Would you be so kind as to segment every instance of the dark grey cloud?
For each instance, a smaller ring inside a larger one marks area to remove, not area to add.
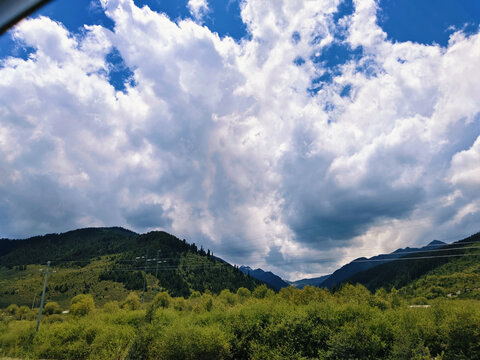
[[[168,228],[172,225],[172,220],[166,215],[162,206],[158,204],[144,204],[132,209],[128,208],[124,210],[124,216],[127,221],[129,225],[136,229],[142,229],[143,231],[147,231],[153,228]]]

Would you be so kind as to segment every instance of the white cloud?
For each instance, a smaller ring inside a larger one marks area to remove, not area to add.
[[[140,9],[130,0],[101,1],[107,14],[116,24],[113,32],[99,26],[87,26],[84,34],[70,34],[62,25],[44,17],[23,22],[13,31],[16,40],[36,49],[29,59],[6,58],[0,68],[0,235],[18,237],[91,225],[120,225],[143,231],[158,227],[210,248],[230,261],[266,267],[286,276],[324,274],[361,251],[364,257],[405,245],[423,244],[435,237],[452,237],[478,231],[478,192],[480,77],[474,65],[480,62],[480,36],[454,33],[447,48],[409,43],[391,43],[376,23],[376,1],[357,1],[355,14],[344,19],[348,36],[343,44],[336,37],[332,15],[340,1],[277,1],[249,0],[242,3],[242,17],[252,37],[238,42],[228,37],[223,38],[189,19],[176,23],[146,7]],[[333,44],[364,49],[361,57],[339,65],[337,74],[314,95],[308,93],[313,81],[329,69],[314,60]],[[134,84],[126,84],[125,92],[116,91],[107,79],[110,66],[105,59],[114,47],[134,74]],[[206,2],[189,2],[191,11],[197,21],[208,7]],[[339,96],[345,84],[351,86],[350,96]],[[306,62],[299,67],[293,62],[300,57]]]
[[[209,9],[207,0],[188,0],[187,6],[191,14],[197,21],[201,21],[204,16],[208,13]]]
[[[454,155],[451,163],[450,176],[450,180],[454,185],[459,187],[465,191],[477,193],[476,192],[480,186],[480,135],[470,149],[459,152]]]

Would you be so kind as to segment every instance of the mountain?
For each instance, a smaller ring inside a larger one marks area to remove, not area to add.
[[[342,283],[356,274],[389,262],[406,254],[410,254],[421,251],[436,249],[445,245],[445,243],[437,240],[433,240],[427,245],[421,248],[413,248],[407,247],[402,249],[398,249],[389,254],[383,254],[368,258],[362,257],[354,260],[334,272],[318,286],[331,288]]]
[[[241,286],[252,290],[262,282],[245,276],[239,269],[211,255],[210,250],[207,251],[167,233],[160,231],[139,234],[123,228],[88,228],[75,230],[60,234],[51,234],[20,240],[0,239],[0,307],[13,303],[25,305],[31,305],[34,298],[38,301],[43,285],[43,275],[38,271],[46,268],[47,261],[51,261],[51,274],[48,281],[47,294],[48,300],[66,303],[74,296],[81,293],[91,293],[99,303],[123,299],[131,291],[142,292],[146,282],[146,293],[145,298],[150,299],[159,291],[168,291],[171,295],[188,297],[193,291],[218,293],[224,289],[235,291]]]
[[[290,282],[290,286],[291,285],[300,289],[301,289],[308,285],[310,286],[314,286],[318,287],[331,275],[323,275],[325,276],[319,276],[321,277],[303,279],[295,281]]]
[[[460,287],[462,291],[470,290],[479,292],[478,297],[480,299],[480,250],[480,232],[465,239],[429,251],[425,251],[421,253],[405,254],[396,261],[392,261],[353,275],[345,281],[353,284],[358,283],[362,284],[372,291],[382,288],[389,289],[393,287],[400,288],[404,287],[413,291],[417,288],[427,292],[435,291],[442,292],[442,288],[446,291],[454,287]]]
[[[259,268],[254,270],[247,266],[242,266],[238,269],[245,274],[260,281],[264,282],[278,292],[282,287],[287,287],[290,285],[278,276],[269,271],[267,272]]]
[[[249,275],[254,278],[258,280],[262,281],[277,291],[285,287],[292,286],[296,287],[300,289],[308,285],[313,286],[318,286],[324,281],[331,275],[327,275],[315,278],[296,280],[298,281],[292,281],[284,280],[278,276],[269,271],[267,272],[259,268],[254,270],[250,267],[244,265],[239,268],[244,274]]]

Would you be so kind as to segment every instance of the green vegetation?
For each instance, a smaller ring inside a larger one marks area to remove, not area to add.
[[[219,294],[193,292],[189,298],[172,297],[166,292],[159,292],[151,302],[142,304],[137,294],[131,293],[121,302],[108,302],[102,307],[94,304],[92,296],[80,295],[72,299],[69,314],[50,313],[43,318],[39,333],[35,333],[35,311],[27,310],[27,314],[20,315],[19,306],[11,305],[0,312],[0,356],[39,359],[444,359],[480,359],[480,305],[479,301],[439,297],[428,301],[430,306],[413,308],[409,306],[414,299],[407,300],[394,289],[389,292],[382,289],[373,294],[361,285],[346,285],[334,293],[308,286],[301,290],[291,287],[282,289],[277,295],[263,285],[252,291],[240,287],[235,294],[226,289]]]
[[[158,292],[167,291],[173,296],[189,297],[192,291],[218,293],[225,289],[235,292],[238,288],[243,287],[253,290],[260,282],[245,275],[238,269],[214,257],[210,252],[164,232],[152,232],[140,235],[121,228],[87,228],[60,234],[53,234],[22,240],[0,240],[0,307],[5,307],[12,303],[31,306],[33,301],[38,304],[40,299],[44,274],[39,269],[45,270],[47,261],[52,261],[51,270],[56,271],[49,276],[47,291],[47,300],[56,302],[65,310],[70,306],[70,299],[81,294],[91,294],[97,304],[102,305],[108,302],[124,300],[131,290],[141,291],[146,284],[145,301],[151,301]]]
[[[344,359],[414,359],[419,360],[480,359],[480,265],[477,256],[430,258],[439,252],[413,254],[408,257],[428,257],[422,259],[390,262],[358,274],[349,281],[363,282],[366,286],[345,284],[330,291],[308,286],[301,290],[293,287],[284,288],[277,293],[215,257],[211,253],[163,232],[156,232],[140,235],[118,228],[105,229],[87,229],[18,241],[0,240],[0,342],[0,356],[30,359]],[[47,288],[47,300],[39,333],[34,333],[38,309],[30,310],[33,298],[38,306],[44,274],[39,271],[47,259],[53,260]],[[449,246],[466,246],[462,251],[454,250],[442,251],[441,255],[480,254],[474,243],[480,239],[478,234]]]

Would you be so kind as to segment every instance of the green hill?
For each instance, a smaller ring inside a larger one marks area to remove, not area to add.
[[[362,284],[372,291],[382,288],[389,289],[393,287],[400,289],[407,295],[419,297],[433,298],[443,296],[453,297],[457,296],[480,299],[480,232],[469,237],[435,250],[412,254],[408,254],[395,261],[379,265],[373,268],[354,275],[345,281],[354,284],[358,283]]]
[[[160,291],[167,291],[173,296],[188,297],[193,291],[218,293],[225,288],[235,292],[241,286],[251,290],[261,282],[244,275],[239,269],[219,260],[207,251],[167,233],[157,231],[144,234],[138,234],[122,228],[86,228],[59,234],[50,234],[22,240],[0,239],[0,307],[4,307],[12,303],[23,305],[32,305],[34,298],[37,306],[42,289],[44,276],[40,269],[46,269],[46,261],[51,261],[51,274],[48,281],[47,294],[48,300],[68,305],[71,298],[78,294],[91,293],[99,304],[114,300],[124,299],[131,290],[141,294],[146,283],[145,300],[151,299]]]

